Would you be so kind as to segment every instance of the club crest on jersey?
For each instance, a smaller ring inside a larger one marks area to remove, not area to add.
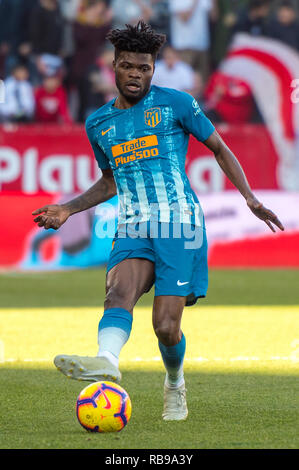
[[[157,107],[155,108],[151,108],[149,109],[144,112],[146,126],[147,125],[151,127],[155,127],[162,121],[161,109]]]

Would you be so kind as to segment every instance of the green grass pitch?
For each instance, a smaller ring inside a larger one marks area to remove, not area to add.
[[[75,412],[76,397],[87,383],[68,380],[54,368],[52,359],[58,353],[92,355],[97,352],[97,325],[103,309],[105,271],[101,269],[55,273],[0,273],[0,392],[1,396],[0,419],[0,449],[295,449],[299,446],[298,391],[299,359],[299,270],[211,270],[208,296],[193,307],[185,309],[182,325],[187,341],[185,369],[189,415],[185,422],[165,423],[162,419],[164,369],[151,323],[152,291],[142,298],[135,309],[132,334],[121,355],[120,365],[123,376],[122,386],[128,391],[132,401],[132,419],[121,433],[95,434],[87,433],[78,423]]]

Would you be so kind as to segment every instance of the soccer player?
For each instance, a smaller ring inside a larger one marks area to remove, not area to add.
[[[119,355],[131,332],[134,307],[139,298],[155,284],[152,322],[166,371],[164,387],[163,420],[184,420],[188,414],[183,366],[186,341],[180,326],[184,307],[195,303],[199,297],[205,297],[207,289],[207,246],[204,219],[198,199],[192,190],[185,171],[185,160],[190,133],[213,152],[217,161],[224,172],[240,192],[253,213],[275,231],[273,224],[283,230],[283,226],[274,213],[262,205],[253,194],[237,159],[226,145],[191,95],[171,89],[151,86],[157,54],[165,41],[165,36],[156,33],[142,21],[135,26],[128,25],[122,30],[116,29],[109,32],[108,38],[115,47],[114,67],[118,96],[89,116],[86,122],[86,131],[102,174],[101,178],[85,193],[65,204],[59,205],[48,205],[34,211],[34,220],[40,227],[57,229],[73,214],[86,210],[103,202],[118,194],[119,200],[118,226],[107,267],[106,292],[103,315],[99,323],[98,334],[99,349],[96,357],[57,355],[54,360],[57,370],[74,379],[90,381],[111,380],[120,382]]]

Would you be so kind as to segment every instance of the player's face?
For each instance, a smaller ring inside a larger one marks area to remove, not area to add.
[[[142,99],[149,90],[154,70],[154,61],[151,54],[137,53],[121,51],[116,61],[113,62],[115,74],[116,85],[121,95],[130,103],[135,103]]]

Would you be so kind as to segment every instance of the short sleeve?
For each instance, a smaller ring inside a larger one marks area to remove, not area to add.
[[[111,169],[110,165],[109,160],[99,145],[95,138],[96,130],[95,126],[92,123],[92,121],[89,117],[86,121],[85,125],[85,129],[90,143],[92,148],[99,167],[101,169]]]
[[[214,126],[201,109],[197,101],[190,94],[183,92],[179,92],[176,99],[176,107],[179,121],[185,132],[191,134],[198,140],[202,142],[208,139],[215,130]]]

